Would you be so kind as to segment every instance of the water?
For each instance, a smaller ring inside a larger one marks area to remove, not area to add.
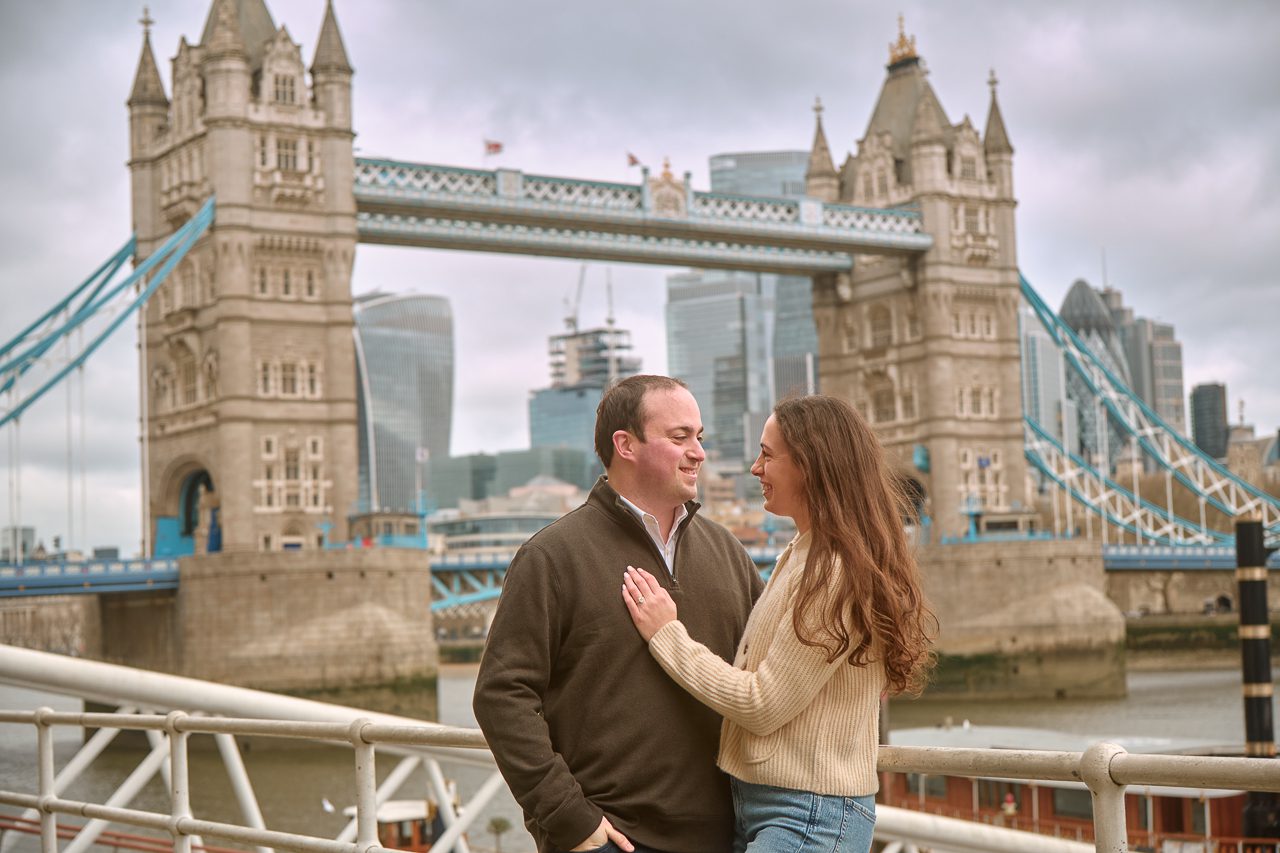
[[[1092,736],[1148,735],[1203,739],[1238,745],[1244,740],[1240,674],[1235,669],[1130,673],[1128,697],[1112,700],[894,702],[890,714],[891,729],[940,724],[946,716],[980,725],[1013,725],[1056,730]],[[351,752],[340,747],[293,746],[270,749],[252,748],[244,758],[259,797],[268,828],[334,837],[347,822],[343,815],[326,813],[321,804],[325,798],[341,809],[354,801]],[[195,737],[191,759],[193,811],[202,818],[239,822],[234,800],[219,758],[212,749],[199,749]],[[35,793],[34,734],[31,727],[0,724],[0,788]],[[145,753],[140,749],[111,749],[65,796],[102,803]],[[476,671],[474,666],[445,666],[437,683],[441,723],[474,727],[470,700]],[[492,848],[494,838],[484,830],[492,816],[503,816],[515,827],[500,839],[503,853],[529,853],[534,849],[514,800],[505,791],[484,810],[468,835],[475,849]],[[80,710],[79,701],[0,685],[0,708],[29,710],[47,704],[58,710]],[[446,766],[443,772],[456,783],[465,802],[488,775],[482,768]],[[157,778],[134,803],[135,808],[167,812],[167,795]],[[56,745],[59,767],[73,755],[81,740],[78,730],[58,729]],[[427,789],[425,773],[418,771],[400,792],[400,798],[420,797]],[[379,776],[389,773],[397,759],[380,755]],[[39,848],[34,838],[26,837],[14,850],[33,851]]]

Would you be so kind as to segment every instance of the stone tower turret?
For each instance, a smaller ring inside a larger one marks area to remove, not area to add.
[[[157,165],[150,153],[166,129],[170,105],[154,56],[150,39],[150,27],[154,22],[146,12],[140,22],[144,28],[144,41],[132,89],[127,103],[130,117],[130,163],[132,192],[135,199],[145,199],[149,202],[134,208],[134,230],[152,233],[157,229],[158,211]]]
[[[877,430],[899,473],[918,482],[928,499],[927,511],[941,534],[960,534],[968,525],[962,510],[978,510],[988,522],[1009,522],[1026,513],[1026,472],[1022,436],[1017,308],[1020,294],[1014,237],[1011,150],[995,105],[984,143],[967,117],[952,124],[930,84],[912,37],[906,35],[900,19],[898,40],[891,44],[886,78],[864,136],[842,170],[839,201],[866,207],[903,207],[917,209],[935,244],[922,258],[902,259],[880,255],[855,257],[853,273],[815,279],[815,320],[819,331],[823,389],[852,399]]]
[[[142,365],[147,401],[143,424],[147,475],[146,514],[158,554],[316,547],[327,521],[341,539],[358,490],[350,278],[356,239],[349,70],[330,6],[317,55],[330,57],[335,36],[341,62],[320,61],[310,82],[298,47],[284,27],[277,27],[262,0],[213,0],[199,44],[181,40],[173,64],[173,102],[162,106],[147,71],[148,44],[130,102],[138,260],[146,257],[212,194],[217,199],[214,225],[151,299],[145,310]],[[152,139],[138,142],[160,109],[167,115]],[[345,73],[345,93],[335,96],[332,81]]]
[[[827,202],[835,202],[839,193],[839,178],[834,166],[829,147],[822,124],[822,113],[823,109],[820,99],[816,99],[814,107],[816,128],[806,175],[806,195]]]

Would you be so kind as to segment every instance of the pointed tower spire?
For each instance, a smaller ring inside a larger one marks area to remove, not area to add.
[[[150,28],[154,21],[149,14],[149,8],[144,7],[143,16],[138,22],[144,26],[144,42],[132,90],[126,105],[132,107],[146,105],[162,106],[167,108],[169,104],[154,56],[149,36]]]
[[[317,71],[336,71],[348,73],[354,72],[348,59],[335,15],[332,0],[327,0],[324,17],[311,70],[313,74]]]
[[[991,89],[991,102],[986,126],[984,134],[984,150],[986,154],[1013,154],[1013,149],[1009,141],[996,96],[997,80],[994,69],[992,68],[988,82]]]
[[[838,178],[825,134],[822,122],[823,107],[820,98],[815,98],[814,110],[816,127],[806,174],[806,195],[828,201],[835,201],[838,194]]]
[[[203,41],[204,47],[213,55],[236,54],[248,57],[241,30],[237,6],[234,0],[214,0],[206,30],[207,36]]]

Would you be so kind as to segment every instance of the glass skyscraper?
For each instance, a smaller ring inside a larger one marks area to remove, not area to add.
[[[705,430],[705,446],[714,460],[739,461],[747,459],[748,440],[753,447],[759,437],[746,434],[758,419],[751,415],[767,414],[773,403],[769,351],[772,342],[775,276],[745,272],[697,271],[669,277],[666,311],[668,366],[671,375],[684,380],[699,403]]]
[[[693,271],[668,278],[667,333],[669,373],[687,382],[701,406],[709,450],[727,463],[753,459],[760,429],[777,398],[817,391],[817,336],[812,313],[812,285],[808,277],[721,271]],[[716,193],[778,197],[803,197],[809,156],[807,151],[721,153],[710,158],[711,191]]]
[[[611,319],[608,326],[582,330],[571,326],[570,331],[548,338],[552,386],[531,392],[529,407],[531,447],[566,447],[582,450],[589,458],[594,456],[594,429],[596,410],[606,388],[611,381],[638,373],[641,367],[641,359],[630,354],[632,344],[629,331],[614,328]]]
[[[359,450],[359,502],[361,511],[406,510],[414,508],[417,487],[425,484],[425,457],[444,459],[449,455],[453,394],[454,360],[453,321],[448,299],[438,296],[374,292],[354,298],[354,330],[356,359]]]
[[[1192,430],[1196,446],[1214,459],[1224,459],[1227,454],[1229,431],[1225,385],[1220,383],[1205,383],[1196,386],[1192,389],[1190,397]]]

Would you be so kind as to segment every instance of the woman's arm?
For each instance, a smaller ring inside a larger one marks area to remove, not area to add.
[[[758,736],[768,735],[790,721],[808,706],[840,667],[849,665],[845,655],[828,662],[828,653],[822,646],[808,646],[800,642],[793,628],[793,607],[787,606],[758,670],[753,673],[736,668],[692,638],[676,617],[676,607],[663,587],[642,568],[628,571],[623,597],[641,635],[648,641],[651,654],[674,680],[704,704]]]

